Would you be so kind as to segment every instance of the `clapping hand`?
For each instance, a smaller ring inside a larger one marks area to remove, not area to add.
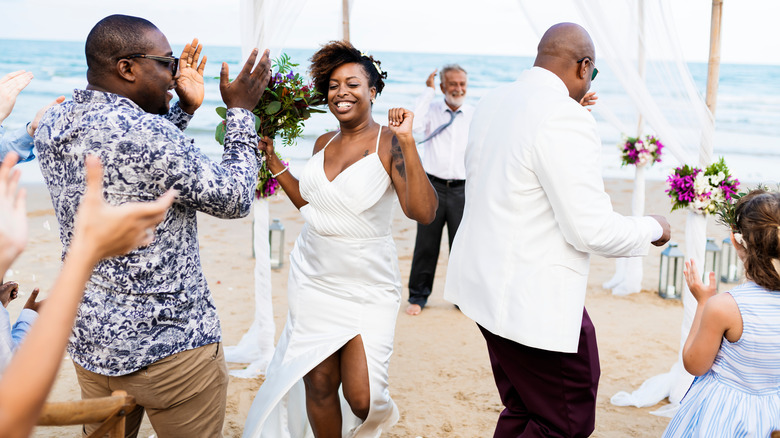
[[[439,69],[435,69],[428,77],[426,81],[426,86],[434,89],[435,91],[435,77]]]
[[[1,283],[0,288],[0,303],[3,307],[7,307],[10,302],[17,298],[18,294],[18,283],[11,281]]]
[[[683,271],[686,282],[692,294],[699,304],[703,304],[708,299],[717,293],[715,273],[710,271],[709,276],[709,284],[705,286],[702,281],[694,260],[693,259],[685,262],[685,267]]]
[[[204,99],[204,85],[203,74],[207,60],[205,55],[198,65],[198,61],[202,50],[202,45],[200,45],[196,37],[192,42],[187,44],[181,54],[178,69],[179,75],[176,81],[176,85],[175,90],[180,99],[179,105],[183,110],[189,114],[193,114],[201,106]]]
[[[591,92],[586,93],[580,101],[579,103],[584,107],[585,107],[590,111],[591,111],[591,109],[586,107],[594,105],[595,105],[598,98],[595,91],[591,91]]]
[[[33,74],[24,70],[20,70],[8,74],[0,79],[0,124],[11,114],[18,94],[30,83],[33,78]]]
[[[388,113],[388,124],[389,128],[394,135],[400,139],[402,137],[407,137],[412,138],[412,130],[414,115],[412,111],[404,108],[391,108]]]
[[[39,288],[35,288],[31,293],[26,302],[23,309],[28,309],[32,310],[36,312],[40,312],[40,309],[43,304],[45,300],[37,301],[36,300],[39,293]]]
[[[18,155],[14,152],[8,153],[0,166],[0,212],[3,212],[0,216],[0,275],[1,277],[26,246],[28,229],[26,214],[26,189],[18,189],[18,184],[20,177],[19,169],[12,169],[18,159]]]
[[[253,69],[258,53],[257,48],[253,50],[237,77],[232,81],[229,80],[229,69],[227,63],[223,63],[220,74],[220,90],[223,100],[228,108],[238,107],[246,109],[251,111],[256,106],[269,82],[271,77],[269,51],[265,50],[259,62]]]
[[[176,196],[176,191],[169,190],[153,202],[131,202],[116,206],[109,205],[103,198],[102,192],[103,168],[98,157],[88,156],[86,160],[86,190],[76,215],[73,240],[69,252],[79,252],[95,263],[104,258],[124,254],[140,246],[148,245],[153,241],[155,228],[165,217]]]

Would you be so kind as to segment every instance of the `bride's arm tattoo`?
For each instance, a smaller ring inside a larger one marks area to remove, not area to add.
[[[401,177],[406,181],[405,167],[405,163],[402,151],[398,142],[397,137],[393,136],[392,141],[391,153],[392,157],[392,162]]]

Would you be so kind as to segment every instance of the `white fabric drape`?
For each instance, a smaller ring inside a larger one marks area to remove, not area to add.
[[[240,33],[241,37],[242,56],[245,60],[253,48],[258,48],[261,54],[265,48],[271,49],[273,57],[277,56],[287,37],[294,27],[295,22],[303,9],[307,0],[241,0],[239,11],[241,27]]]
[[[251,363],[246,369],[233,371],[229,374],[239,377],[252,378],[264,374],[274,352],[275,326],[273,318],[269,236],[269,202],[265,199],[256,199],[254,203],[253,242],[255,257],[254,280],[255,313],[253,321],[248,331],[242,337],[238,345],[225,347],[225,358],[227,362],[242,363]]]
[[[651,129],[664,142],[666,155],[664,161],[668,162],[672,155],[679,163],[705,167],[712,161],[712,138],[714,130],[714,120],[695,84],[680,49],[679,38],[672,19],[669,0],[645,0],[643,11],[644,24],[640,25],[636,1],[590,0],[586,2],[573,0],[547,0],[543,7],[529,0],[517,0],[531,26],[539,36],[551,25],[563,21],[578,22],[589,31],[596,47],[597,66],[606,64],[599,86],[610,75],[614,76],[630,100],[611,103],[599,101],[593,111],[625,134],[624,127],[640,115]],[[679,358],[668,373],[649,380],[634,394],[621,393],[612,398],[613,403],[624,405],[651,406],[668,396],[672,404],[665,414],[670,414],[675,409],[691,382]],[[699,265],[703,261],[706,238],[706,217],[691,213],[687,222],[685,240],[686,258],[694,258]],[[683,295],[685,314],[681,328],[681,346],[687,337],[696,303],[685,297],[691,295],[686,286]],[[641,74],[638,64],[637,40],[644,47],[647,60],[645,74]],[[627,266],[623,265],[623,276],[628,275]],[[638,30],[643,27],[648,30],[644,35]],[[626,111],[632,105],[636,112]],[[550,7],[551,2],[559,7]]]

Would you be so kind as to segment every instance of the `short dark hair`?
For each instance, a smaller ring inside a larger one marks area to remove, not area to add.
[[[373,56],[365,54],[355,48],[348,41],[332,41],[322,47],[310,59],[311,65],[309,70],[313,80],[315,89],[325,96],[327,96],[330,77],[333,71],[341,65],[349,63],[357,63],[361,65],[369,79],[369,87],[375,87],[378,96],[384,88],[384,80],[388,74],[380,69],[381,62],[373,58]]]
[[[146,31],[159,29],[148,20],[142,18],[124,15],[111,15],[99,21],[92,29],[86,39],[85,50],[88,69],[87,75],[88,79],[100,77],[114,66],[119,58],[138,53],[145,53],[151,48],[152,44],[145,35]]]

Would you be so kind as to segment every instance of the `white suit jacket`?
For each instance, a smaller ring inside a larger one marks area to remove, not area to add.
[[[601,144],[595,121],[588,111],[571,98],[563,81],[548,70],[535,67],[523,72],[517,81],[493,91],[480,100],[471,125],[466,156],[466,201],[463,219],[455,238],[449,261],[444,298],[460,306],[461,311],[490,332],[530,347],[553,351],[575,353],[578,345],[591,253],[606,256],[646,256],[653,235],[661,228],[654,219],[646,217],[625,217],[614,212],[603,185],[600,161]]]

